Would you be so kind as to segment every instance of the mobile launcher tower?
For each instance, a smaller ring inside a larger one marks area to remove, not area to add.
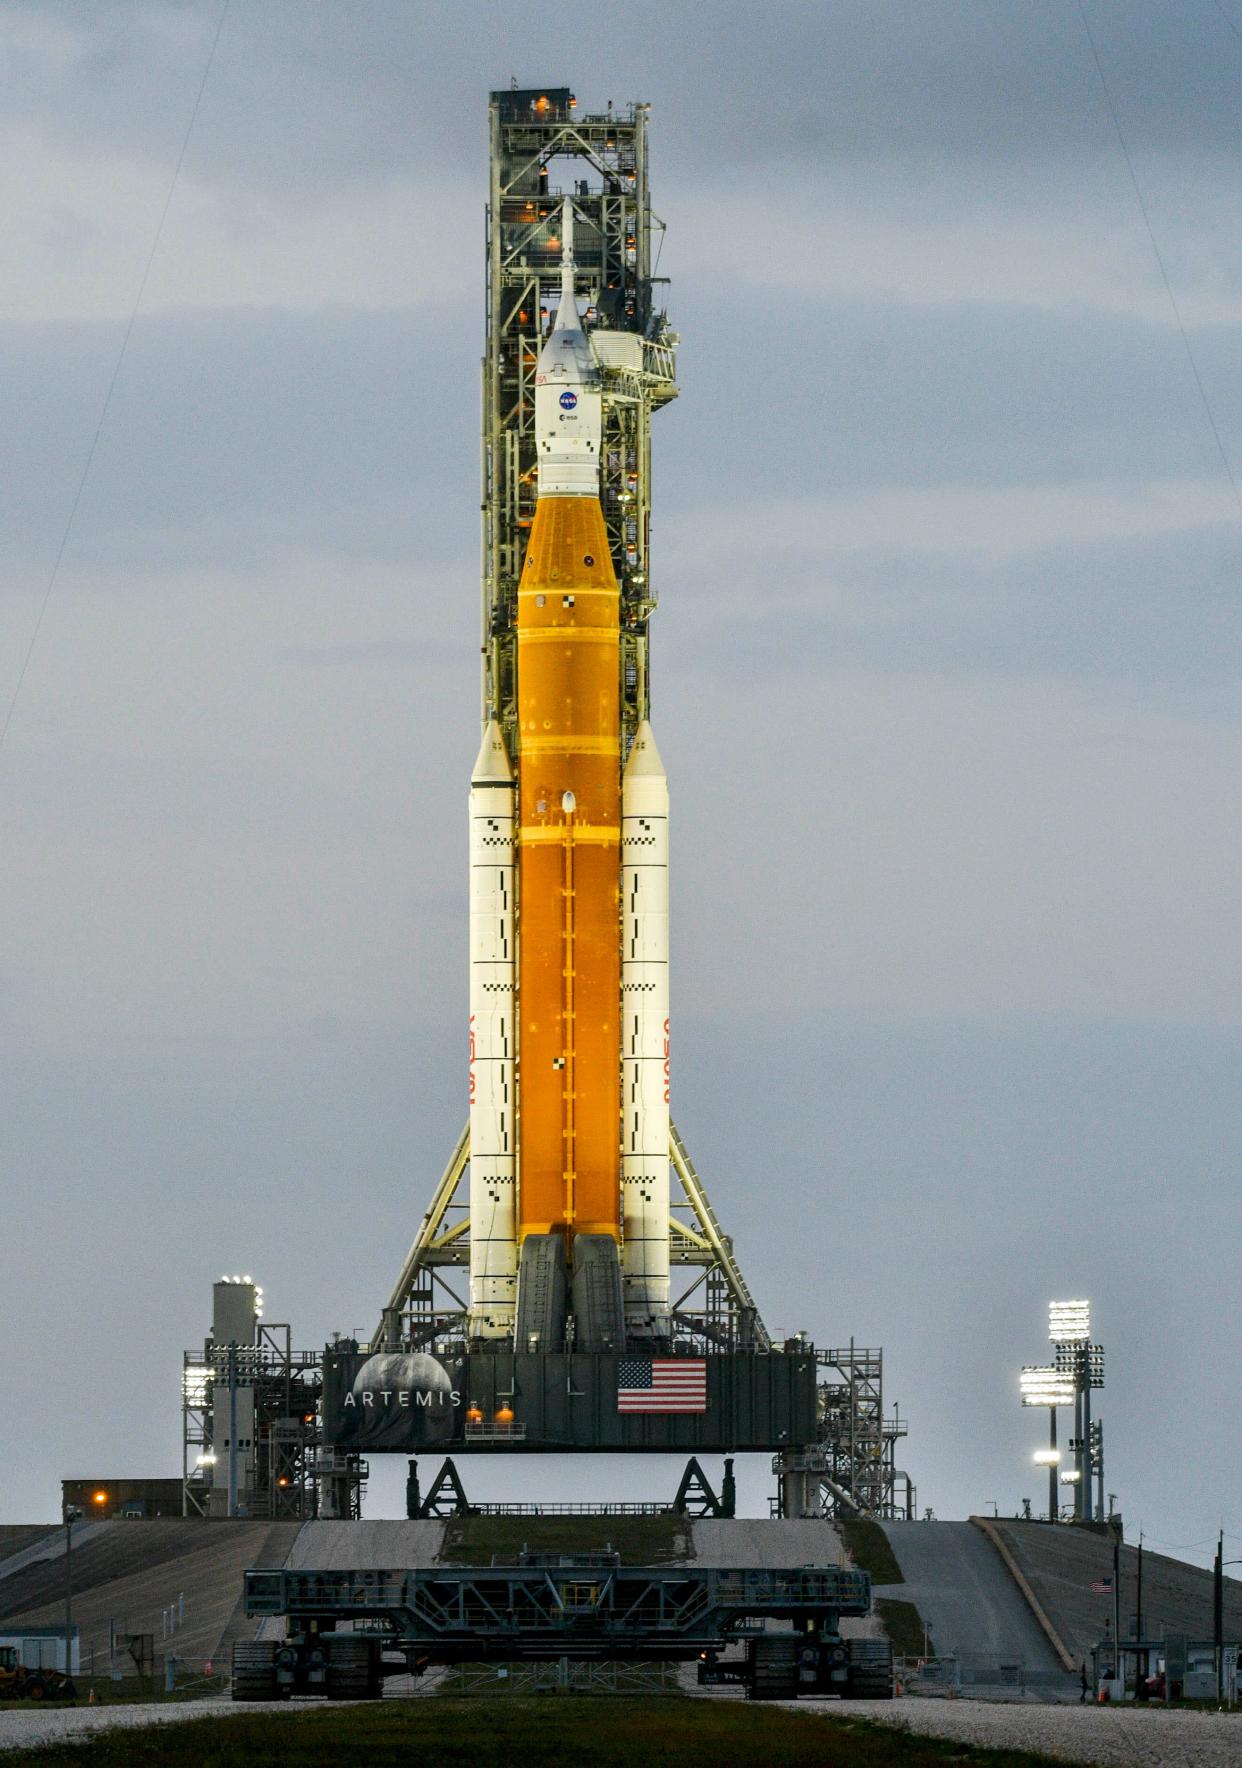
[[[381,1451],[773,1451],[784,1513],[894,1509],[893,1429],[886,1433],[877,1384],[843,1424],[822,1370],[846,1357],[798,1339],[773,1345],[669,1112],[669,788],[649,720],[650,418],[675,396],[676,337],[658,299],[652,244],[662,232],[647,194],[647,105],[585,116],[568,89],[508,90],[491,94],[483,433],[482,743],[470,785],[470,1113],[368,1347],[341,1340],[324,1354],[322,1442],[339,1455]],[[835,1433],[862,1431],[845,1466]]]

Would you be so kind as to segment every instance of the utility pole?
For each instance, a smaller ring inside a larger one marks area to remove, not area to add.
[[[1142,1600],[1143,1592],[1143,1531],[1140,1530],[1138,1544],[1136,1608],[1136,1685],[1135,1696],[1136,1700],[1146,1700],[1147,1653],[1141,1648],[1144,1632]]]
[[[1214,1563],[1213,1594],[1213,1638],[1218,1702],[1223,1702],[1224,1694],[1223,1651],[1223,1528],[1219,1534]]]
[[[74,1522],[80,1520],[83,1514],[82,1509],[66,1504],[64,1514],[66,1534],[65,1559],[65,1676],[71,1678],[73,1673],[72,1660],[73,1627],[72,1622],[72,1566],[71,1557],[72,1529]]]
[[[1057,1437],[1057,1410],[1055,1406],[1049,1406],[1050,1434],[1049,1446],[1050,1456],[1048,1472],[1049,1492],[1049,1522],[1054,1525],[1058,1520],[1058,1479],[1059,1461]]]
[[[1113,1541],[1113,1584],[1114,1606],[1114,1655],[1113,1678],[1116,1683],[1122,1681],[1121,1656],[1120,1613],[1121,1551],[1122,1538],[1120,1527],[1114,1526]]]
[[[1239,1560],[1224,1561],[1223,1556],[1223,1527],[1219,1535],[1214,1567],[1213,1615],[1214,1629],[1214,1642],[1217,1672],[1218,1700],[1223,1702],[1225,1697],[1223,1603],[1224,1599],[1224,1571],[1227,1566],[1241,1564]]]

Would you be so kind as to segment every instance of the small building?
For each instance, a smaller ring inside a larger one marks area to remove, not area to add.
[[[1111,1637],[1106,1637],[1091,1653],[1095,1684],[1114,1700],[1134,1700],[1139,1676],[1145,1673],[1150,1699],[1216,1699],[1219,1690],[1215,1642],[1170,1631],[1155,1638],[1121,1640],[1119,1660]],[[1221,1647],[1220,1691],[1231,1704],[1236,1700],[1242,1673],[1242,1643],[1226,1640]]]
[[[62,1481],[62,1516],[69,1505],[81,1511],[83,1520],[145,1520],[155,1518],[181,1518],[183,1514],[183,1484],[179,1478],[131,1479],[69,1479]]]
[[[16,1648],[18,1659],[26,1669],[58,1670],[72,1676],[80,1673],[80,1650],[79,1631],[76,1625],[72,1627],[70,1665],[66,1667],[65,1632],[64,1626],[41,1626],[19,1622],[0,1626],[0,1646]]]

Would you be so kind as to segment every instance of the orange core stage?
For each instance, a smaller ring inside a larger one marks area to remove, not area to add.
[[[519,1109],[518,1238],[554,1232],[620,1236],[620,940],[619,595],[600,503],[592,496],[544,496],[536,506],[519,592],[517,630],[519,781],[518,1105]]]

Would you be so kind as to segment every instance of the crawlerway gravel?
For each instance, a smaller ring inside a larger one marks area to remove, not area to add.
[[[9,1751],[30,1749],[84,1737],[96,1731],[119,1727],[183,1722],[205,1716],[227,1716],[268,1710],[268,1703],[235,1704],[226,1696],[168,1704],[125,1704],[0,1712],[0,1765]],[[300,1706],[323,1707],[324,1701],[270,1703],[278,1711],[296,1710]]]
[[[0,1768],[7,1751],[36,1749],[40,1746],[85,1737],[94,1731],[116,1727],[183,1722],[205,1716],[221,1716],[270,1711],[322,1710],[325,1706],[339,1704],[314,1697],[269,1703],[236,1704],[226,1695],[163,1705],[143,1703],[0,1712]],[[434,1693],[445,1672],[437,1668],[418,1680],[402,1674],[386,1681],[385,1698],[416,1698]]]
[[[1041,1752],[1069,1762],[1121,1768],[1237,1768],[1242,1762],[1242,1714],[1082,1705],[1037,1705],[907,1698],[896,1702],[852,1701],[844,1711],[839,1703],[804,1700],[789,1704],[806,1713],[820,1712],[861,1717],[924,1734],[971,1744]]]

